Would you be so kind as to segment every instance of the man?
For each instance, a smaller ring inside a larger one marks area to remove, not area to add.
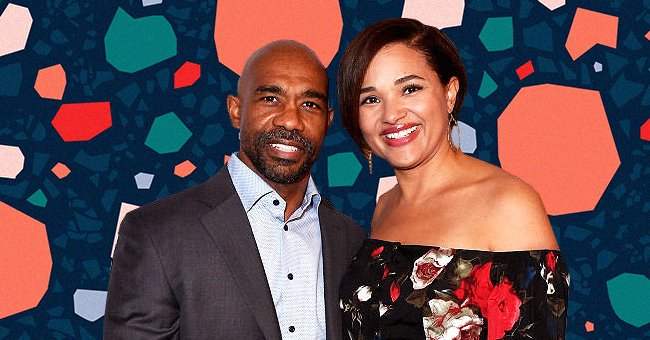
[[[240,149],[214,177],[204,183],[162,200],[151,203],[128,214],[122,225],[113,261],[104,324],[105,339],[175,338],[198,339],[339,339],[342,332],[338,299],[338,289],[342,276],[365,236],[354,222],[337,211],[330,202],[320,196],[310,175],[310,168],[316,158],[334,113],[327,105],[328,84],[324,67],[306,46],[292,41],[278,41],[261,48],[250,57],[239,80],[237,97],[228,96],[227,105],[232,125],[240,130]]]

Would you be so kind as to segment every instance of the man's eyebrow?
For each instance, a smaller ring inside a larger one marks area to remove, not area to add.
[[[328,101],[327,95],[319,91],[310,89],[309,90],[305,90],[302,94],[304,96],[310,98],[315,98],[320,99],[326,102]]]
[[[261,93],[265,92],[277,94],[281,94],[285,92],[284,90],[277,86],[273,85],[260,85],[255,89],[255,93]]]
[[[413,74],[411,75],[405,76],[398,79],[393,83],[396,85],[398,85],[409,81],[413,79],[418,79],[423,80],[425,79],[421,77]]]

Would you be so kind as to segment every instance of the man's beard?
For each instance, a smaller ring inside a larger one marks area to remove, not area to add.
[[[272,131],[264,132],[257,134],[240,133],[240,141],[242,150],[249,159],[257,171],[269,180],[276,183],[285,184],[294,183],[303,178],[308,172],[318,156],[318,151],[312,142],[303,137],[294,130],[290,131],[283,128],[279,128]],[[277,158],[271,156],[265,153],[264,148],[268,147],[269,143],[275,139],[282,139],[294,141],[301,144],[301,148],[307,157],[302,162],[296,171],[291,171],[288,167],[295,163],[295,161]]]

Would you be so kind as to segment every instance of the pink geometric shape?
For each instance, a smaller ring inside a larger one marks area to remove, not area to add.
[[[43,98],[61,100],[63,96],[67,81],[66,80],[66,74],[61,64],[58,64],[39,70],[34,87],[38,94]]]
[[[585,324],[585,328],[586,332],[593,332],[595,327],[593,323],[589,321],[586,321]]]
[[[522,80],[534,72],[534,68],[532,62],[530,60],[525,63],[516,69],[516,72],[520,80]]]
[[[539,2],[550,10],[552,11],[556,9],[565,5],[566,4],[566,0],[538,0]]]
[[[179,177],[184,178],[191,174],[196,168],[196,167],[193,163],[188,160],[185,160],[185,161],[176,165],[174,169],[174,174]]]
[[[201,71],[201,65],[190,62],[185,62],[174,74],[174,88],[176,89],[193,85],[200,77]]]
[[[549,214],[559,215],[593,210],[620,164],[618,154],[599,92],[595,91],[549,84],[521,88],[517,94],[498,119],[498,153],[502,167],[530,184],[538,191]]]
[[[246,60],[254,51],[266,44],[275,40],[288,39],[295,40],[309,46],[316,54],[323,64],[327,67],[339,49],[340,40],[343,23],[338,1],[332,0],[311,1],[297,0],[276,1],[272,0],[240,0],[236,1],[217,1],[214,37],[219,61],[234,72],[241,75]]]
[[[111,252],[111,258],[113,257],[115,249],[118,239],[120,229],[122,220],[123,220],[127,213],[134,210],[138,208],[139,206],[127,203],[122,202],[121,204],[116,227],[116,231],[114,235],[114,239]]]
[[[461,26],[464,12],[465,4],[465,0],[405,0],[402,15],[403,18],[410,18],[418,20],[425,24],[441,29],[443,28]]]
[[[648,31],[645,36],[646,39],[649,40],[650,40],[650,31]]]
[[[391,176],[387,177],[383,177],[379,179],[378,187],[376,197],[376,201],[378,201],[381,196],[382,195],[386,192],[393,188],[394,186],[398,184],[396,177],[397,176]]]
[[[0,16],[0,57],[15,52],[20,51],[24,49],[28,38],[33,20],[28,8],[9,3]]]
[[[15,179],[22,170],[24,166],[25,157],[19,147],[15,146],[5,145],[0,145],[0,178],[6,178]]]
[[[577,8],[568,36],[565,46],[574,61],[598,43],[615,49],[617,44],[618,17],[605,14],[580,8]]]
[[[63,104],[53,119],[52,124],[57,131],[66,142],[79,141],[88,141],[107,129],[112,125],[111,111],[109,102],[95,102],[93,103],[85,103]]]
[[[52,266],[52,260],[45,225],[29,216],[0,201],[0,254],[0,319],[32,308],[38,305],[48,287]]]
[[[641,126],[640,131],[640,138],[647,141],[650,141],[650,119],[649,119]]]
[[[65,164],[61,163],[57,163],[51,170],[59,179],[63,179],[64,178],[71,173],[71,171]]]

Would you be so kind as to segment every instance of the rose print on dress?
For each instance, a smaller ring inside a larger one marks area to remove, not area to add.
[[[425,288],[434,281],[445,267],[451,260],[453,258],[454,250],[447,248],[432,248],[421,257],[416,260],[410,278],[413,283],[413,289],[421,289]]]
[[[479,339],[482,328],[483,322],[482,318],[477,315],[468,307],[460,307],[456,302],[437,299],[431,299],[428,303],[432,315],[423,317],[423,325],[426,338],[433,340],[472,340]]]

